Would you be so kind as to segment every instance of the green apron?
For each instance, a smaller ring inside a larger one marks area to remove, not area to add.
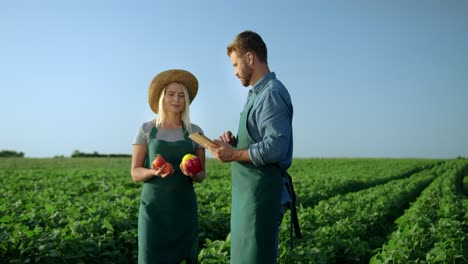
[[[231,263],[238,264],[271,263],[276,263],[275,254],[276,250],[275,241],[278,225],[278,218],[280,210],[282,183],[282,171],[274,164],[257,167],[251,163],[232,162],[232,197],[231,220]],[[247,125],[247,120],[248,114],[251,109],[256,98],[256,94],[252,94],[248,105],[241,114],[237,139],[237,149],[245,149],[255,143],[248,132]]]
[[[188,153],[194,153],[192,142],[188,137],[188,132],[184,130],[184,141],[168,142],[154,139],[158,129],[154,127],[151,132],[147,146],[148,152],[145,166],[149,169],[157,154],[161,154],[165,160],[174,166],[174,174],[165,178],[154,177],[144,183],[140,201],[140,205],[138,221],[138,244],[139,248],[138,263],[179,263],[185,259],[189,263],[196,263],[198,251],[198,230],[197,203],[192,180],[181,172],[179,165],[183,156]]]

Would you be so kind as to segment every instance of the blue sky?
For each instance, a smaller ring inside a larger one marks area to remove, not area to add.
[[[0,5],[0,150],[23,151],[27,157],[69,156],[74,151],[108,153],[131,153],[131,144],[139,126],[154,117],[147,103],[147,92],[150,81],[158,72],[171,68],[182,68],[193,72],[199,78],[200,90],[191,107],[191,122],[200,125],[208,137],[216,138],[225,130],[237,131],[239,114],[243,107],[248,90],[237,79],[225,51],[226,45],[240,32],[247,29],[258,31],[268,46],[270,68],[289,89],[294,105],[294,157],[398,157],[451,158],[468,155],[468,51],[468,1],[233,1],[47,1],[3,1]]]

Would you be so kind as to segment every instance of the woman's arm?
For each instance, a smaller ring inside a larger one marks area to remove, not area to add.
[[[147,148],[145,145],[141,145],[135,144],[134,143],[133,148],[131,167],[131,175],[134,182],[137,182],[146,181],[157,175],[156,171],[153,169],[149,169],[144,167],[144,163],[146,158]]]

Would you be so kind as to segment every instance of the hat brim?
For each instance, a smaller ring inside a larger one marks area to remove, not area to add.
[[[153,112],[158,113],[159,101],[162,89],[169,84],[175,82],[179,82],[184,84],[188,90],[190,103],[193,101],[197,94],[198,90],[198,81],[196,77],[191,73],[185,70],[177,69],[170,69],[172,70],[167,70],[160,73],[154,77],[149,87],[148,94],[148,101],[151,108]]]

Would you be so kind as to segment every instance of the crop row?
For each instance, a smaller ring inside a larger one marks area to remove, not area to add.
[[[313,207],[319,202],[340,194],[357,191],[379,185],[395,179],[405,178],[411,175],[441,163],[442,161],[411,159],[307,159],[303,160],[295,160],[292,167],[288,170],[295,180],[295,187],[298,191],[298,201],[305,207]]]
[[[340,194],[329,199],[320,201],[315,207],[301,207],[298,211],[304,237],[300,240],[294,240],[295,247],[292,252],[289,248],[289,215],[286,216],[281,227],[281,237],[279,263],[366,263],[386,241],[388,236],[394,228],[394,220],[401,216],[408,207],[434,179],[454,179],[460,170],[453,162],[438,163],[433,166],[429,166],[405,178],[398,177],[383,184],[355,192]],[[229,263],[229,236],[225,240],[209,241],[206,247],[202,251],[200,255],[202,263]],[[466,237],[465,225],[452,226],[452,232],[445,232],[445,237],[439,236],[439,247],[433,250],[433,256],[440,258],[439,253],[449,254],[454,253],[449,250],[440,251],[441,245],[451,245],[454,240],[461,241],[457,236],[464,233],[464,237]],[[459,204],[466,204],[466,199],[455,195],[450,202],[458,201],[453,208],[458,208],[466,218],[466,210],[460,210]],[[453,214],[447,214],[446,223],[452,223]],[[455,185],[453,181],[446,184],[453,189]],[[388,261],[377,261],[376,263],[388,263]],[[396,263],[406,263],[404,260]],[[437,181],[434,185],[438,185]]]
[[[416,263],[419,261],[425,261],[429,263],[468,263],[468,199],[463,198],[455,182],[467,173],[468,166],[460,162],[455,163],[450,163],[451,167],[444,174],[439,177],[428,187],[411,207],[396,222],[398,227],[392,234],[381,250],[372,258],[371,263],[387,263],[391,262],[402,263]]]
[[[1,170],[0,175],[0,257],[11,263],[107,263],[111,263],[118,259],[122,262],[132,262],[136,257],[136,232],[138,203],[137,188],[128,178],[128,171],[99,169],[80,170],[72,169],[29,169],[20,169],[16,170]]]
[[[129,174],[130,160],[125,158],[95,159],[0,159],[0,263],[135,263],[137,255],[137,221],[141,184],[133,183]],[[452,161],[405,159],[295,159],[289,171],[293,176],[300,206],[298,211],[304,238],[293,242],[295,246],[293,252],[289,248],[289,213],[281,225],[279,263],[364,263],[381,248],[381,256],[389,246],[386,236],[394,230],[393,221],[402,215],[405,209],[429,186],[446,186],[453,189],[453,183],[441,180],[454,175],[463,176],[467,168]],[[196,185],[199,212],[200,250],[199,258],[201,263],[229,263],[229,232],[231,188],[230,165],[208,159],[207,166],[207,179],[201,184]],[[435,214],[451,216],[459,207],[467,208],[467,202],[458,195],[439,199],[456,207],[438,206]],[[465,213],[463,220],[459,214],[455,222],[444,220],[447,226],[453,227],[453,232],[446,231],[447,238],[438,240],[445,241],[454,234],[467,234]],[[456,186],[463,186],[463,177],[456,177],[454,182],[462,182]],[[430,248],[441,248],[447,247],[440,243]],[[433,228],[441,228],[441,224]]]
[[[295,159],[292,166],[288,171],[292,175],[296,191],[298,204],[305,208],[315,206],[319,201],[327,199],[337,195],[358,191],[391,181],[391,180],[405,178],[414,173],[424,170],[441,163],[442,161],[418,159]],[[213,240],[225,239],[229,232],[230,194],[230,164],[224,164],[208,159],[208,177],[204,183],[196,186],[199,203],[204,205],[199,207],[200,223],[202,231],[201,236],[203,242],[206,238]]]
[[[393,180],[383,184],[356,192],[347,193],[342,195],[337,195],[327,200],[322,200],[314,207],[303,207],[298,210],[299,220],[302,224],[304,238],[297,242],[295,250],[291,253],[287,241],[289,234],[289,215],[285,217],[281,230],[282,243],[280,245],[279,263],[300,263],[306,260],[312,263],[363,263],[370,258],[372,250],[383,243],[386,235],[392,227],[393,221],[411,201],[415,199],[424,188],[435,178],[435,167],[431,170],[427,169],[406,178]],[[202,250],[202,262],[228,263],[229,259],[223,258],[228,254],[229,246],[225,242],[214,242],[215,251]]]

